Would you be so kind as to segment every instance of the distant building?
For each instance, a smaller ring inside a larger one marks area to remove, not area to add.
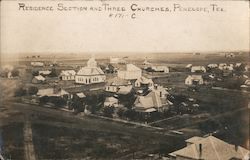
[[[10,70],[7,74],[7,78],[13,78],[11,71]]]
[[[250,71],[250,64],[247,64],[245,67],[245,71],[247,72]]]
[[[110,92],[116,93],[120,90],[127,90],[128,93],[131,92],[132,88],[132,85],[130,81],[128,80],[123,79],[116,77],[107,81],[109,82],[106,84],[105,91]]]
[[[153,83],[152,79],[148,79],[148,78],[141,76],[143,77],[138,78],[135,82],[135,87],[142,87],[143,86],[148,87],[152,87],[154,85],[154,81]]]
[[[225,56],[227,58],[233,58],[237,55],[234,53],[226,53]]]
[[[52,71],[46,70],[41,70],[43,71],[38,71],[39,75],[46,76],[52,73],[50,72]]]
[[[158,111],[161,112],[168,109],[170,104],[168,100],[167,101],[166,96],[168,93],[164,88],[159,86],[155,86],[155,88],[150,91],[147,95],[142,96],[138,96],[135,101],[133,109],[138,112],[147,113]]]
[[[60,74],[60,78],[63,80],[75,80],[76,72],[73,70],[62,70]]]
[[[169,68],[166,66],[153,66],[151,67],[154,72],[160,72],[169,73]]]
[[[150,66],[153,65],[149,62],[148,61],[146,57],[143,63],[144,66]]]
[[[233,69],[233,64],[226,65],[228,64],[225,63],[220,63],[218,67],[220,70],[226,70],[233,71],[234,67]]]
[[[35,76],[32,80],[32,83],[36,84],[41,83],[43,83],[46,79],[41,75],[37,75],[39,76]]]
[[[136,66],[132,64],[127,64],[125,69],[123,70],[124,69],[119,69],[118,72],[118,77],[122,79],[124,79],[131,80],[140,78],[142,75],[142,70]]]
[[[185,84],[188,85],[200,85],[204,84],[204,81],[201,75],[189,75],[185,80]]]
[[[92,58],[87,62],[87,66],[80,69],[77,73],[75,77],[75,82],[81,84],[91,84],[105,82],[106,78],[105,74],[104,73],[101,69],[102,68],[97,67],[97,63],[94,58]]]
[[[208,66],[207,64],[208,68],[212,69],[213,68],[217,68],[218,66],[218,64],[208,64]]]
[[[126,64],[126,61],[122,58],[114,57],[110,57],[110,63],[113,64]]]
[[[170,160],[249,160],[249,151],[243,147],[239,146],[232,145],[217,138],[213,136],[209,136],[205,138],[201,137],[193,137],[185,141],[187,146],[179,150],[173,152],[169,154],[170,158]]]
[[[192,64],[188,64],[187,63],[186,68],[191,68],[192,66]]]
[[[42,62],[31,62],[31,66],[36,67],[43,67],[44,65],[44,63]]]
[[[66,91],[62,89],[51,88],[48,88],[44,89],[39,89],[37,93],[37,96],[41,97],[45,96],[49,96],[62,97],[65,95],[69,95],[70,94]]]
[[[205,73],[206,72],[206,68],[203,66],[193,66],[191,67],[191,71],[192,73],[199,72],[204,72]]]

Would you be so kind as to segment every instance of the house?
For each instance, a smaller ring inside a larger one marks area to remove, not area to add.
[[[50,96],[48,97],[52,96],[59,97],[63,97],[64,95],[68,95],[70,94],[66,91],[62,89],[51,88],[47,88],[45,89],[39,89],[37,93],[37,96],[41,97],[46,96]]]
[[[62,70],[60,74],[61,81],[62,80],[75,80],[76,72],[73,70]]]
[[[39,76],[35,76],[32,80],[32,83],[36,84],[41,83],[43,83],[46,79],[41,75],[37,75]]]
[[[204,72],[205,73],[206,72],[206,68],[203,66],[193,66],[191,67],[191,71],[192,73],[199,72]]]
[[[31,62],[31,66],[36,67],[43,67],[44,65],[44,63],[42,62]]]
[[[243,83],[247,86],[250,86],[250,79],[248,79]]]
[[[245,67],[245,71],[247,72],[250,71],[250,64],[247,64]]]
[[[207,67],[211,69],[213,68],[217,68],[218,66],[218,64],[208,64]]]
[[[80,93],[76,93],[76,96],[80,98],[86,98],[86,95],[82,92],[78,92]]]
[[[237,55],[234,53],[225,53],[225,57],[228,58],[233,58]]]
[[[113,106],[114,107],[118,107],[119,106],[118,99],[114,97],[106,97],[105,101],[104,102],[104,107],[109,107]]]
[[[91,84],[105,82],[106,78],[106,77],[104,73],[101,69],[102,68],[97,67],[97,63],[94,58],[90,58],[87,63],[87,66],[80,69],[77,73],[75,77],[75,82],[81,84]]]
[[[220,63],[218,67],[220,70],[226,70],[233,71],[233,64],[226,65],[228,64],[225,63]]]
[[[123,70],[124,69],[119,69],[118,72],[118,76],[119,78],[124,79],[131,80],[140,78],[142,75],[142,70],[136,66],[132,64],[126,64],[126,68]]]
[[[138,112],[144,113],[148,113],[158,111],[163,112],[161,111],[167,110],[170,104],[168,100],[166,98],[166,94],[167,94],[166,90],[162,90],[162,88],[154,88],[146,95],[142,96],[138,96],[135,101],[133,109]]]
[[[192,66],[192,64],[188,64],[187,63],[186,68],[191,68]]]
[[[152,79],[148,79],[148,78],[141,76],[143,77],[138,78],[135,82],[135,87],[144,87],[142,86],[148,87],[152,87],[154,85],[154,81],[153,83]]]
[[[166,66],[153,66],[151,67],[154,72],[160,72],[169,73],[169,68]]]
[[[51,74],[51,71],[47,70],[41,70],[43,71],[38,71],[39,75],[45,76],[49,76],[47,75]]]
[[[117,93],[120,89],[125,90],[127,87],[129,91],[130,92],[132,88],[132,85],[130,81],[124,79],[118,78],[120,77],[116,77],[107,81],[109,82],[106,84],[105,91],[110,92]]]
[[[204,84],[204,81],[201,75],[189,75],[185,80],[185,84],[188,85],[200,85]]]
[[[114,57],[110,57],[110,63],[113,64],[126,64],[126,61],[122,58]]]
[[[143,63],[144,66],[151,66],[152,64],[146,60],[148,59],[146,57]]]
[[[10,70],[7,74],[7,78],[13,78],[11,71]]]
[[[233,145],[223,141],[213,136],[210,136],[206,137],[193,137],[185,141],[187,146],[179,150],[173,152],[169,154],[170,160],[239,160],[237,159],[244,160],[249,160],[249,151],[246,149],[240,146]]]

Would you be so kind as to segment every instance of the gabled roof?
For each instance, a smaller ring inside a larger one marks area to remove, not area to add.
[[[131,85],[130,81],[124,79],[118,78],[120,77],[116,77],[108,80],[108,84],[106,85],[118,86],[122,86]]]
[[[149,79],[145,77],[142,76],[136,80],[138,82],[142,84],[148,84],[153,83],[152,79]]]
[[[104,73],[100,68],[96,67],[84,67],[80,69],[77,73],[77,75],[104,75]]]
[[[193,139],[191,139],[187,140],[194,143],[186,147],[177,151],[170,153],[170,155],[175,156],[176,156],[186,157],[191,159],[218,160],[228,160],[232,158],[244,159],[249,153],[249,151],[239,146],[237,150],[236,150],[234,145],[232,145],[221,140],[213,136],[209,136],[205,138],[200,137],[200,141],[197,137]],[[201,152],[200,149],[200,144],[201,146]]]
[[[86,97],[84,93],[82,92],[77,93],[75,94],[80,98],[85,98]]]
[[[33,77],[38,80],[45,81],[45,78],[43,76],[40,75]]]
[[[57,90],[53,88],[48,88],[44,89],[40,89],[38,90],[37,95],[42,97],[43,96],[61,96],[69,94],[69,93],[62,89]]]
[[[42,70],[44,71],[39,71],[39,74],[49,75],[51,72],[52,71],[46,70]]]
[[[156,92],[151,92],[145,96],[138,96],[135,102],[135,107],[138,107],[143,109],[154,108],[152,107],[158,108],[163,106],[162,100]]]
[[[118,99],[114,97],[106,97],[105,102],[107,102],[118,103]]]
[[[66,76],[73,76],[77,73],[73,70],[62,70],[61,73],[61,75]]]
[[[131,92],[132,90],[132,85],[128,86],[120,86],[117,93],[120,94],[126,95],[127,94]]]
[[[129,71],[140,71],[142,70],[133,64],[127,64],[126,66],[126,70]]]
[[[202,78],[203,80],[202,75],[190,75],[186,78],[189,78],[193,80],[202,80]]]
[[[204,69],[206,67],[202,66],[192,66],[192,69],[201,70],[199,69]]]

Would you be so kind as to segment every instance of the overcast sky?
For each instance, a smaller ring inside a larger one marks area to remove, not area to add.
[[[227,2],[211,1],[196,2],[172,1],[167,2],[161,1],[154,1],[150,2],[144,1],[135,1],[139,6],[167,6],[172,7],[173,3],[178,3],[183,6],[208,6],[214,3],[224,8],[226,12],[212,12],[208,13],[200,12],[193,13],[183,12],[169,13],[153,12],[142,13],[136,12],[137,19],[126,18],[120,19],[108,18],[108,12],[60,12],[56,11],[52,12],[18,11],[18,1],[1,1],[1,54],[32,53],[56,53],[60,52],[65,53],[73,53],[86,52],[90,53],[99,52],[164,52],[220,51],[249,50],[249,9],[248,2],[226,1]],[[55,7],[59,3],[55,1],[51,2],[47,1],[21,1],[27,5],[36,6],[40,6],[51,5]],[[64,2],[64,6],[81,6],[100,5],[102,2],[81,2],[77,1],[71,2]],[[134,1],[124,2],[119,2],[115,1],[113,5],[122,5],[128,8]],[[134,12],[128,11],[124,13],[130,15]]]

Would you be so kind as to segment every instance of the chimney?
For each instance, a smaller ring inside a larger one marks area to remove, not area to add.
[[[199,144],[199,158],[203,157],[202,156],[202,144]]]

